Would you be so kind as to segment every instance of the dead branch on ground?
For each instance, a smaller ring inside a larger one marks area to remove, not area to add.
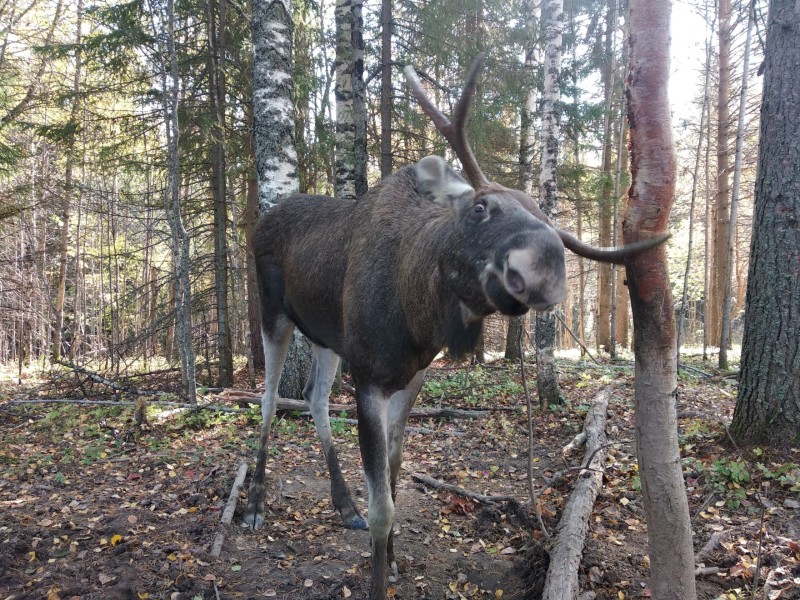
[[[605,430],[607,408],[611,390],[605,387],[595,398],[593,404],[586,417],[584,427],[586,434],[586,449],[583,467],[588,467],[590,462],[594,462],[598,467],[585,470],[578,478],[574,489],[563,512],[550,556],[550,564],[547,574],[542,599],[547,600],[571,600],[577,597],[579,591],[578,570],[593,505],[602,484],[602,469],[605,462],[606,435]]]

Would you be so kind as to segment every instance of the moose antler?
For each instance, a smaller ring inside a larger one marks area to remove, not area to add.
[[[477,77],[483,65],[485,55],[480,53],[473,63],[467,76],[463,91],[454,109],[452,122],[438,109],[428,97],[413,67],[409,65],[404,68],[404,72],[413,93],[424,112],[429,116],[436,127],[449,143],[459,159],[470,184],[478,190],[485,187],[490,183],[482,171],[472,151],[467,138],[466,129],[471,103],[477,84]]]
[[[468,73],[462,93],[453,111],[452,123],[434,104],[427,95],[413,67],[409,65],[404,68],[404,72],[413,93],[425,114],[429,116],[437,129],[447,140],[462,164],[463,169],[469,183],[477,190],[485,189],[491,185],[478,163],[467,139],[466,128],[472,98],[475,92],[478,75],[484,63],[485,56],[482,52],[474,61]],[[557,227],[554,227],[566,248],[583,257],[602,262],[624,264],[626,260],[644,251],[656,247],[670,238],[670,234],[662,234],[652,238],[640,240],[620,247],[604,248],[597,248],[583,242],[573,235]]]

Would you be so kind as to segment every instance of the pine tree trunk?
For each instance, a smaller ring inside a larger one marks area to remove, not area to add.
[[[195,352],[193,342],[192,311],[192,297],[190,279],[190,237],[183,224],[181,213],[180,188],[181,182],[178,108],[180,79],[175,42],[175,27],[174,0],[167,0],[164,14],[159,24],[164,30],[154,32],[159,42],[159,64],[162,87],[165,91],[162,102],[167,143],[167,184],[165,190],[165,210],[171,233],[172,257],[175,282],[175,302],[176,342],[181,364],[182,383],[185,395],[192,403],[196,402]],[[161,40],[167,42],[165,47]]]
[[[710,35],[706,42],[705,73],[704,94],[698,131],[698,139],[696,149],[695,162],[693,170],[689,214],[689,231],[686,266],[684,272],[683,287],[680,308],[680,315],[677,329],[676,360],[678,368],[680,367],[680,356],[681,342],[684,326],[684,321],[689,310],[688,287],[692,258],[694,226],[694,213],[702,153],[702,148],[704,137],[707,145],[707,153],[710,142],[710,137],[704,135],[706,130],[706,122],[709,117],[710,103],[709,88],[711,68],[711,54],[712,48]],[[708,23],[708,1],[706,0],[705,9],[705,18]]]
[[[230,387],[233,382],[233,356],[230,325],[228,287],[228,242],[227,238],[228,220],[227,195],[227,160],[225,144],[226,92],[225,69],[226,30],[225,13],[226,1],[208,0],[209,74],[209,93],[212,123],[214,132],[211,153],[214,229],[214,252],[217,338],[216,343],[219,363],[218,372],[218,387]]]
[[[793,0],[772,0],[770,4],[766,42],[757,176],[739,389],[731,430],[738,439],[747,442],[779,446],[800,444],[800,290],[800,195],[800,146],[796,143],[800,136],[800,72],[796,67],[800,62],[800,6]]]
[[[62,349],[62,334],[64,327],[64,307],[66,298],[67,265],[69,256],[69,243],[71,222],[72,200],[74,189],[74,168],[76,156],[75,132],[69,138],[66,158],[64,192],[63,196],[59,245],[59,273],[56,286],[55,315],[51,353],[53,360],[60,360]],[[70,116],[70,123],[77,127],[80,110],[80,94],[82,63],[80,52],[81,36],[83,0],[78,0],[75,41],[76,53],[76,60],[73,82],[73,92],[74,96]]]
[[[732,279],[731,275],[734,269],[734,250],[738,215],[739,195],[742,167],[742,152],[749,73],[751,37],[754,9],[754,0],[748,4],[748,12],[743,63],[743,69],[735,147],[734,172],[730,208],[728,235],[726,242],[726,269],[730,276],[722,282],[723,296],[721,326],[721,335],[719,361],[719,369],[728,370],[728,362],[727,351],[731,341]]]
[[[727,246],[730,226],[729,145],[730,113],[728,103],[730,98],[731,0],[719,0],[718,8],[719,22],[718,34],[719,44],[719,74],[717,108],[717,186],[714,216],[713,256],[710,271],[711,277],[709,302],[707,307],[708,313],[709,340],[711,344],[719,345],[722,337],[721,321],[725,282],[731,278],[727,258]]]
[[[526,31],[526,41],[524,65],[524,76],[527,87],[524,104],[521,109],[520,147],[519,156],[520,180],[520,190],[533,197],[534,166],[533,159],[536,138],[535,115],[539,92],[535,84],[538,65],[540,61],[537,56],[541,7],[541,2],[537,0],[527,0],[526,9],[527,20],[525,25]]]
[[[542,115],[542,152],[539,201],[540,208],[551,220],[555,214],[557,195],[557,172],[559,148],[560,88],[563,19],[563,0],[544,0],[542,7],[543,35],[545,44],[544,63],[545,70]],[[553,308],[536,314],[535,336],[537,361],[537,387],[541,407],[560,403],[560,391],[554,356],[556,337],[556,320]]]
[[[677,384],[675,322],[665,247],[662,245],[637,257],[627,264],[628,283],[634,320],[635,350],[635,409],[637,450],[644,503],[647,518],[651,572],[650,588],[653,600],[694,600],[696,596],[691,526],[678,446],[675,392]],[[665,230],[675,193],[676,161],[672,138],[668,95],[671,3],[660,0],[632,0],[630,7],[630,55],[627,78],[628,116],[630,135],[632,185],[629,190],[628,207],[623,230],[626,243]]]
[[[393,92],[392,81],[392,0],[382,0],[381,5],[381,92],[380,100],[381,121],[381,144],[380,167],[381,177],[385,178],[391,175],[393,171],[392,133],[392,96]]]
[[[608,246],[612,245],[613,177],[612,152],[613,144],[613,104],[615,69],[614,42],[616,23],[616,11],[615,0],[607,0],[606,12],[605,49],[605,59],[601,76],[604,88],[604,122],[603,147],[601,167],[601,195],[599,207],[599,241],[601,246]],[[597,268],[597,308],[596,343],[598,350],[610,352],[611,346],[610,315],[611,311],[611,285],[612,269],[609,263],[598,263]]]

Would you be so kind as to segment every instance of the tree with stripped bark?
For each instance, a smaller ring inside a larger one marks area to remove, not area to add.
[[[634,323],[635,347],[635,401],[637,454],[648,529],[652,598],[657,600],[696,599],[692,534],[678,442],[675,394],[677,378],[675,321],[665,248],[661,246],[632,259],[626,266]],[[676,160],[671,129],[668,95],[671,3],[660,0],[632,0],[630,7],[630,41],[626,91],[628,100],[627,115],[629,121],[632,183],[629,189],[627,212],[623,228],[625,243],[665,231],[675,194]]]

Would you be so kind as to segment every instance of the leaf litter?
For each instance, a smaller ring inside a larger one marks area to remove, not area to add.
[[[264,529],[255,532],[241,528],[238,512],[219,561],[208,553],[238,462],[252,459],[258,425],[257,411],[210,417],[175,413],[142,431],[133,426],[132,409],[0,404],[0,599],[217,598],[365,598],[368,592],[369,532],[344,530],[329,500],[329,484],[320,446],[308,417],[283,414],[275,424],[268,468],[269,495]],[[407,434],[395,516],[395,538],[401,577],[387,588],[392,598],[535,598],[548,563],[528,507],[526,420],[517,367],[456,369],[438,364],[417,405],[437,406],[443,399],[456,408],[487,410],[484,417],[469,420],[423,419],[411,423],[435,432]],[[748,597],[755,583],[764,598],[800,599],[800,515],[797,504],[800,487],[800,450],[740,449],[728,442],[723,423],[730,416],[736,391],[699,379],[682,379],[680,391],[680,437],[697,552],[717,533],[720,541],[700,558],[699,597],[732,600]],[[581,429],[583,416],[595,393],[611,380],[614,384],[608,427],[610,441],[626,441],[609,448],[604,486],[596,503],[580,571],[582,590],[594,592],[596,599],[649,597],[646,529],[633,446],[632,381],[628,371],[562,368],[563,394],[569,404],[536,415],[534,478],[545,523],[552,530],[569,495],[576,457],[563,458],[562,449]],[[342,468],[362,513],[366,514],[366,494],[354,426],[338,425],[334,430]],[[482,494],[512,496],[519,502],[488,505],[412,482],[412,471]],[[343,395],[334,402],[353,403]]]

